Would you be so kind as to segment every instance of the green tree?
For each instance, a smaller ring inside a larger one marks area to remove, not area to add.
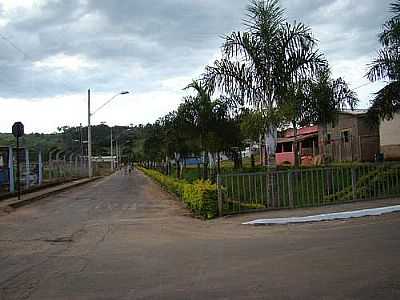
[[[299,78],[316,71],[320,65],[324,65],[325,61],[314,47],[316,43],[309,28],[301,23],[288,23],[284,17],[284,11],[279,5],[279,0],[252,0],[247,9],[247,17],[244,22],[245,32],[235,32],[225,38],[222,54],[222,59],[216,61],[213,66],[208,66],[204,76],[204,80],[208,86],[216,88],[236,98],[241,99],[256,110],[267,110],[271,111],[287,100],[287,93]],[[276,136],[276,124],[266,124],[266,128]],[[273,147],[269,156],[273,163],[275,155]]]
[[[377,56],[369,66],[370,68],[366,76],[372,81],[387,80],[388,84],[386,86],[376,93],[375,97],[372,101],[369,112],[371,120],[378,121],[381,119],[392,119],[394,113],[400,112],[400,27],[400,1],[398,0],[391,4],[390,8],[392,13],[394,14],[384,25],[384,30],[379,36],[379,40],[382,46],[382,47],[378,52]]]

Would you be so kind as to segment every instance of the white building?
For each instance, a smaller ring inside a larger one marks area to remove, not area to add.
[[[384,158],[387,160],[400,160],[400,113],[395,114],[393,119],[389,121],[385,120],[381,121],[380,128],[380,142],[381,152],[384,153]]]

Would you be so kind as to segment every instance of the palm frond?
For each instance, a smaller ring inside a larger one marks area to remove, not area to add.
[[[387,78],[391,80],[396,80],[399,78],[400,70],[400,54],[398,50],[399,49],[395,49],[386,47],[379,50],[377,58],[369,65],[369,70],[366,76],[370,81],[375,81]]]
[[[375,98],[371,101],[371,107],[368,112],[371,120],[374,120],[375,122],[380,119],[385,119],[389,120],[392,119],[394,114],[400,112],[400,81],[395,81],[390,83],[383,88],[375,94]]]
[[[215,62],[213,66],[207,66],[202,79],[206,84],[214,89],[218,89],[227,94],[243,99],[248,98],[251,103],[253,99],[257,98],[257,87],[254,81],[254,77],[251,69],[243,63],[235,62],[226,59],[222,59]]]
[[[383,31],[379,36],[379,41],[385,46],[389,46],[395,44],[399,45],[400,37],[400,20],[398,19],[390,19],[390,20],[386,22],[383,26]]]
[[[256,35],[263,36],[273,36],[279,29],[280,24],[285,21],[284,16],[284,9],[281,8],[279,4],[279,0],[252,0],[247,9],[246,19],[243,20],[244,24],[247,28],[249,32]]]

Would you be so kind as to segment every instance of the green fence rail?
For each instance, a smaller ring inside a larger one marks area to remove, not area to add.
[[[249,211],[309,207],[356,201],[395,197],[400,196],[400,164],[362,164],[364,165],[316,168],[280,171],[272,170],[260,173],[248,173],[222,174],[217,177],[219,211],[220,215],[244,212]]]

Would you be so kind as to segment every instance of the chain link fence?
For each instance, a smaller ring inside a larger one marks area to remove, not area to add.
[[[20,167],[19,166],[20,174],[19,183],[22,191],[33,190],[39,187],[86,177],[88,173],[87,159],[79,156],[70,154],[68,160],[65,154],[63,159],[50,159],[45,162],[42,159],[42,153],[37,151],[30,151],[27,149],[21,149],[19,153]],[[17,168],[17,159],[16,150],[11,147],[2,147],[0,154],[0,197],[11,195],[16,192],[18,187]]]

